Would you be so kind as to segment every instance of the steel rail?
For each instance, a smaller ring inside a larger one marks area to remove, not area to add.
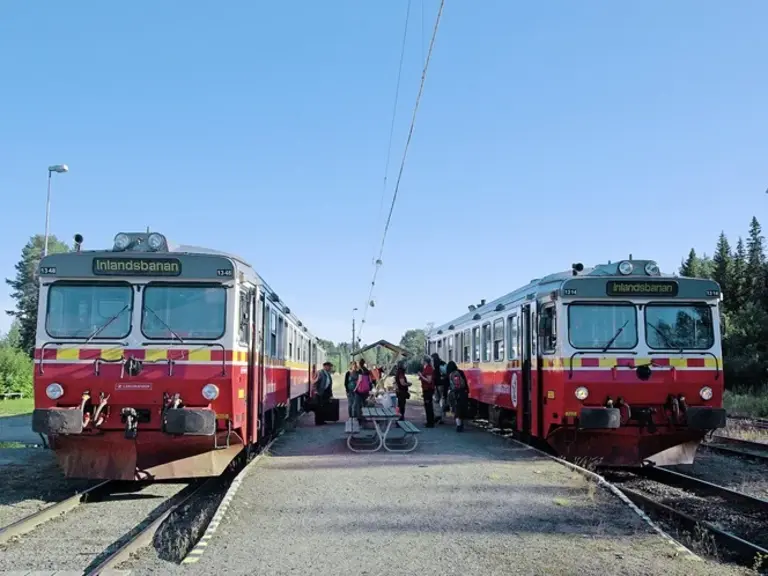
[[[0,544],[6,543],[11,539],[25,534],[30,532],[40,525],[71,510],[88,501],[89,497],[98,493],[113,485],[112,481],[103,481],[81,492],[75,494],[61,501],[46,507],[15,522],[0,529]]]

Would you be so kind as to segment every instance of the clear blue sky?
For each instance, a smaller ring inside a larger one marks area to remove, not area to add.
[[[8,277],[29,235],[43,232],[47,165],[66,162],[72,171],[55,177],[51,232],[67,240],[80,231],[90,248],[107,247],[116,232],[151,227],[178,242],[208,246],[243,254],[320,337],[348,340],[352,308],[365,303],[384,214],[378,219],[406,0],[236,1],[217,4],[203,1],[59,2],[5,2],[0,9],[0,47],[3,89],[0,93],[0,195],[4,212],[0,270]],[[711,253],[721,229],[734,238],[745,232],[751,215],[765,216],[768,180],[768,82],[766,71],[768,4],[762,0],[578,1],[447,0],[379,279],[364,338],[398,339],[405,329],[448,320],[479,299],[496,297],[542,274],[629,255],[657,259],[665,271],[674,269],[691,246]],[[413,0],[386,205],[390,198],[419,81],[422,60],[439,2],[424,0]],[[0,304],[12,306],[3,286]]]

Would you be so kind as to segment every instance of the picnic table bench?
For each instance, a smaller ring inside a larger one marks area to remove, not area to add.
[[[363,434],[365,429],[355,418],[348,420],[345,424],[345,434],[347,434],[347,446],[351,451],[360,453],[375,452],[383,448],[390,452],[411,452],[418,446],[417,434],[421,432],[413,423],[403,420],[399,420],[399,416],[393,408],[376,407],[362,408],[362,419],[373,424],[374,434]],[[388,437],[394,422],[402,434],[395,437]],[[385,421],[387,426],[382,425]]]

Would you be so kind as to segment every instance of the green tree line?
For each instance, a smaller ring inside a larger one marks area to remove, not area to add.
[[[723,359],[726,388],[738,393],[760,393],[765,391],[768,378],[768,267],[765,251],[765,242],[759,221],[753,216],[745,241],[739,236],[734,248],[723,231],[720,233],[712,258],[703,253],[700,257],[693,248],[682,262],[679,272],[681,276],[713,279],[719,283],[723,296],[721,315],[723,346]]]
[[[44,237],[40,235],[32,236],[22,250],[20,259],[15,268],[16,273],[14,277],[5,281],[11,288],[11,296],[15,303],[15,308],[5,312],[14,318],[9,332],[0,338],[0,394],[21,393],[28,397],[32,395],[33,385],[33,359],[37,321],[39,285],[37,272],[44,245]],[[53,236],[49,236],[48,250],[49,254],[69,251],[70,247]]]

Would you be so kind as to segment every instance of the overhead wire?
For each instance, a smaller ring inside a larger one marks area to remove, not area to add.
[[[406,15],[399,62],[395,93],[387,151],[381,195],[379,208],[376,222],[380,222],[384,204],[384,199],[386,192],[389,168],[391,158],[392,146],[400,89],[405,50],[410,17],[412,0],[408,0]]]
[[[378,256],[375,262],[375,266],[368,297],[365,304],[360,329],[358,333],[358,340],[362,341],[361,336],[365,326],[366,317],[371,304],[376,280],[382,261],[382,256],[394,209],[397,199],[406,159],[413,133],[416,119],[435,42],[444,6],[445,0],[441,0],[422,72],[421,80],[413,111],[408,134],[397,178],[389,211],[383,232]]]

